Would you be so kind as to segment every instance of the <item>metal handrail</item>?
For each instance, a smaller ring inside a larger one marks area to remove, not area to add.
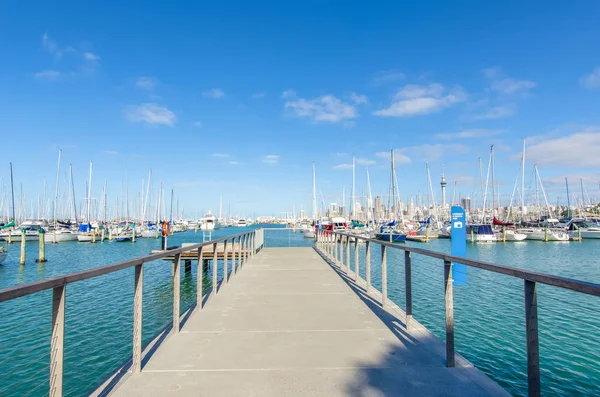
[[[203,260],[213,260],[213,294],[217,294],[217,266],[218,262],[217,245],[223,242],[224,282],[228,282],[228,258],[232,261],[232,275],[242,268],[263,246],[262,234],[264,229],[254,230],[201,243],[193,244],[129,260],[66,275],[7,288],[0,290],[0,303],[47,290],[52,290],[52,334],[50,350],[49,395],[53,397],[61,397],[63,393],[65,309],[66,286],[76,282],[101,276],[118,271],[134,267],[133,334],[132,372],[142,371],[142,354],[143,264],[154,260],[172,258],[173,300],[173,332],[178,333],[180,326],[180,262],[182,253],[197,250],[198,270],[198,279],[202,280],[204,273]],[[203,284],[200,280],[197,284],[197,308],[202,309],[203,291]],[[202,247],[212,246],[213,251],[207,255]],[[228,244],[231,239],[231,255]]]
[[[444,277],[444,285],[446,344],[446,367],[455,367],[453,286],[452,271],[453,262],[480,269],[517,278],[524,280],[524,294],[527,354],[528,396],[536,397],[541,395],[537,301],[537,284],[544,284],[594,296],[600,296],[600,284],[591,283],[573,279],[545,274],[437,252],[409,246],[396,244],[371,238],[344,232],[320,230],[317,234],[317,249],[348,274],[350,270],[350,238],[354,239],[355,270],[354,278],[358,280],[359,264],[358,240],[365,242],[366,290],[368,294],[371,288],[370,253],[372,243],[381,245],[381,279],[382,283],[381,302],[384,309],[389,305],[387,295],[387,247],[404,251],[405,266],[406,322],[406,329],[410,331],[413,319],[411,270],[412,264],[411,253],[432,257],[443,261]]]

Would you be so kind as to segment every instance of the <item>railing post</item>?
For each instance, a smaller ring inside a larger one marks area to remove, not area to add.
[[[539,362],[539,350],[538,327],[537,304],[537,285],[534,281],[524,280],[526,327],[527,359],[528,385],[528,397],[537,397],[541,395],[540,369]]]
[[[239,264],[238,264],[240,268],[242,267],[244,262],[243,255],[244,236],[245,235],[241,235],[240,238],[239,243],[240,241],[239,252]]]
[[[224,256],[223,260],[224,264],[224,282],[227,283],[228,281],[228,240],[227,238],[224,242]]]
[[[237,237],[233,237],[232,242],[232,273],[235,274],[237,273],[236,265],[237,261],[236,257],[237,257],[236,243]]]
[[[445,296],[445,310],[446,332],[446,366],[450,368],[455,367],[454,331],[453,295],[452,276],[452,262],[444,260],[444,274]]]
[[[245,265],[248,260],[248,255],[249,237],[249,233],[245,234],[244,253],[244,263]]]
[[[409,330],[412,325],[412,292],[411,269],[411,255],[410,251],[405,251],[405,282],[406,304],[406,311],[405,309],[406,317],[406,329]]]
[[[50,369],[50,390],[49,395],[53,397],[61,397],[63,394],[63,369],[64,347],[64,333],[66,285],[53,288],[52,309],[52,333],[51,346]]]
[[[347,275],[349,273],[351,264],[350,253],[350,237],[348,236],[346,236],[346,253],[347,265],[345,270]]]
[[[201,309],[203,306],[203,281],[204,277],[203,254],[203,247],[199,247],[197,256],[198,256],[197,279],[197,308]]]
[[[143,263],[135,266],[134,291],[134,305],[133,310],[134,314],[133,325],[133,343],[132,366],[133,373],[141,373],[142,349],[142,328],[143,292]]]
[[[354,252],[355,250],[355,276],[354,278],[355,282],[358,280],[359,276],[359,255],[358,242],[358,238],[355,237]]]
[[[382,289],[382,307],[386,309],[387,303],[387,263],[386,256],[387,258],[386,250],[386,246],[381,244],[381,269],[382,275],[381,273]]]
[[[255,248],[256,231],[254,231],[252,232],[251,247],[251,259],[253,259],[255,255]]]
[[[333,260],[334,264],[339,265],[338,260],[338,253],[337,246],[338,236],[334,234],[333,245],[332,243],[333,253]]]
[[[180,274],[180,260],[181,254],[177,253],[173,261],[173,329],[175,333],[179,333],[180,324],[180,283],[181,279]]]
[[[370,242],[366,241],[366,270],[366,289],[367,295],[370,291],[371,287],[371,268],[370,247]]]
[[[218,264],[217,247],[217,243],[213,243],[213,272],[212,289],[212,293],[215,294],[217,293],[218,275]]]

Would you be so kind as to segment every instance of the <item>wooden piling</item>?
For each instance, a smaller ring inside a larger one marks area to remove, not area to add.
[[[20,261],[20,265],[24,265],[25,264],[26,248],[26,234],[25,229],[22,229],[21,232],[21,242]]]
[[[39,256],[36,262],[41,263],[46,262],[45,255],[45,233],[44,229],[40,228],[39,233]]]

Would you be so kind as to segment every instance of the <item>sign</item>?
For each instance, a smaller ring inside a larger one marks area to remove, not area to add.
[[[465,210],[459,206],[451,206],[451,233],[452,255],[464,257],[466,256],[466,217]],[[457,286],[466,285],[467,281],[466,275],[467,267],[465,264],[453,263],[452,269],[453,285]]]

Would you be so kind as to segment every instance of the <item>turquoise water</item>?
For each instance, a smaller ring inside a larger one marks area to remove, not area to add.
[[[133,268],[69,285],[67,291],[65,358],[65,394],[73,396],[85,395],[94,389],[130,357],[132,345]],[[523,281],[474,269],[467,269],[467,286],[455,287],[455,311],[456,347],[459,352],[514,395],[527,395]],[[600,299],[540,285],[538,299],[540,323],[540,356],[543,395],[600,395]],[[0,304],[0,363],[3,373],[0,382],[0,396],[46,395],[48,391],[51,290]],[[37,243],[29,243],[27,264],[23,267],[18,265],[19,245],[11,245],[9,259],[0,268],[0,288],[74,272],[144,255],[159,247],[160,240],[140,239],[135,243],[99,243],[95,244],[65,243],[47,246],[47,264],[36,265]],[[600,283],[600,241],[585,240],[580,243],[514,243],[467,246],[467,256],[497,263]],[[415,318],[444,339],[443,266],[441,262],[418,255],[413,255],[413,311]],[[152,340],[172,320],[172,297],[171,266],[169,262],[155,261],[144,266],[144,343]],[[403,252],[388,249],[388,296],[400,306],[404,308]],[[264,243],[267,247],[310,246],[312,241],[303,239],[302,234],[283,230],[266,230]],[[181,312],[195,303],[196,287],[196,265],[190,274],[181,273]],[[202,233],[184,232],[171,237],[168,245],[202,241]],[[379,247],[372,247],[372,284],[380,290]],[[407,243],[442,252],[450,252],[450,240],[432,240],[429,244]],[[250,229],[226,228],[213,232],[213,237],[236,234]],[[359,250],[360,275],[364,278],[364,249]],[[204,288],[211,288],[211,279],[204,278]]]

